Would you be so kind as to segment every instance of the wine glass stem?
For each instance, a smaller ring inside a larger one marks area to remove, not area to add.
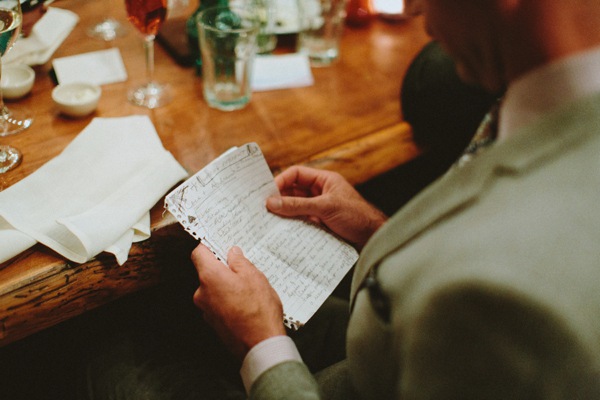
[[[146,58],[146,66],[147,80],[149,85],[153,83],[154,69],[154,35],[149,35],[144,38],[144,46]]]
[[[0,131],[5,132],[7,131],[7,126],[8,111],[5,106],[4,103],[2,90],[0,90]],[[0,59],[0,80],[1,82],[2,72],[2,66],[1,57]]]
[[[2,117],[3,120],[4,118],[4,112],[5,114],[4,107],[4,97],[2,94],[2,90],[0,90],[0,110]],[[0,81],[2,81],[2,58],[0,58]]]

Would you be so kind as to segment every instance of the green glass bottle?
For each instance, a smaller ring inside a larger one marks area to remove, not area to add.
[[[201,75],[201,56],[199,47],[198,32],[196,22],[196,18],[198,14],[208,8],[218,6],[225,6],[228,4],[228,0],[200,0],[197,8],[186,21],[186,32],[191,56],[193,60],[193,64],[196,69],[196,74]]]

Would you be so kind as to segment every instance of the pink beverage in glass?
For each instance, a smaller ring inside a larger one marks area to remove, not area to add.
[[[125,0],[125,2],[128,19],[142,34],[147,35],[155,36],[160,28],[166,17],[167,11],[167,0]]]
[[[172,98],[168,85],[162,85],[154,81],[154,39],[167,15],[168,0],[125,0],[126,11],[128,16],[128,20],[142,33],[146,59],[147,83],[129,90],[127,96],[129,101],[136,105],[151,108],[159,107],[170,102]]]

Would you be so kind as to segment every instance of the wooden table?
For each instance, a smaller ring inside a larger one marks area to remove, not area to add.
[[[15,184],[61,152],[93,117],[117,117],[135,114],[149,115],[164,145],[187,170],[194,173],[230,147],[253,141],[259,144],[273,172],[298,163],[339,171],[353,183],[360,183],[415,157],[420,152],[412,141],[409,126],[401,120],[399,101],[400,84],[409,62],[428,40],[420,19],[392,23],[376,20],[367,28],[345,28],[341,47],[341,59],[331,67],[313,69],[315,84],[309,87],[255,93],[249,105],[244,109],[228,113],[209,108],[202,96],[202,81],[192,68],[181,67],[157,44],[155,54],[155,74],[158,81],[170,84],[174,93],[174,101],[161,108],[150,110],[131,105],[126,100],[127,89],[145,79],[145,66],[141,38],[125,18],[124,5],[118,0],[59,0],[52,5],[76,12],[80,18],[78,25],[55,53],[53,58],[116,47],[120,50],[129,78],[126,82],[105,85],[96,113],[83,119],[72,119],[59,115],[52,103],[51,92],[55,84],[50,77],[51,61],[36,68],[36,81],[31,94],[25,98],[8,104],[12,109],[28,108],[34,115],[35,121],[31,128],[17,135],[0,138],[0,143],[13,145],[23,151],[24,161],[17,169],[0,176],[0,191]],[[129,259],[123,266],[117,266],[113,256],[104,253],[84,264],[75,264],[41,245],[37,245],[11,260],[0,265],[0,345],[7,344],[127,294],[165,280],[173,265],[189,259],[189,251],[194,245],[190,238],[171,217],[162,215],[162,201],[152,209],[152,238],[133,246]],[[110,42],[87,38],[85,30],[107,12],[130,28],[127,35]]]

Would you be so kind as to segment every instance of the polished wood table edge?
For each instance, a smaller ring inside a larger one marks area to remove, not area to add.
[[[102,253],[95,258],[83,264],[73,263],[43,246],[38,244],[16,257],[0,265],[0,271],[20,264],[19,271],[25,271],[12,279],[0,281],[0,346],[8,344],[137,290],[155,285],[168,279],[168,275],[177,272],[169,268],[191,268],[189,256],[196,244],[195,240],[180,226],[172,215],[164,211],[162,198],[151,210],[152,222],[152,236],[145,241],[133,244],[127,262],[119,267],[112,254]],[[400,121],[394,125],[311,156],[299,164],[339,172],[354,184],[362,183],[419,155],[421,151],[414,144],[410,127],[407,123]],[[275,174],[286,168],[274,169]]]
[[[320,169],[335,171],[343,175],[348,181],[354,185],[362,183],[411,160],[420,155],[422,151],[413,140],[412,131],[409,124],[405,122],[398,123],[379,131],[372,133],[319,153],[297,164]],[[288,165],[273,172],[277,173],[292,165]]]
[[[120,266],[116,262],[113,254],[103,253],[83,264],[75,264],[58,256],[42,274],[33,276],[24,284],[0,295],[0,346],[8,344],[128,294],[157,284],[168,279],[170,266],[183,266],[189,259],[189,255],[195,244],[193,239],[175,223],[158,230],[148,239],[132,246],[127,262]],[[38,253],[46,251],[39,248],[33,251]]]

